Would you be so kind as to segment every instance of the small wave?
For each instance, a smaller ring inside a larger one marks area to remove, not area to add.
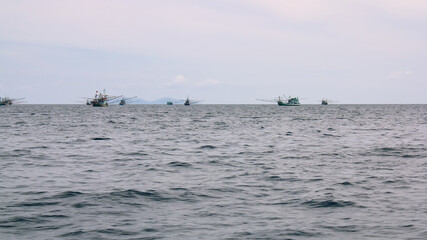
[[[342,207],[355,206],[355,203],[351,201],[347,201],[337,200],[338,201],[330,200],[312,200],[301,203],[304,205],[307,205],[314,208],[319,208],[338,207]]]
[[[313,119],[308,118],[304,118],[296,117],[291,120],[293,121],[309,121]]]
[[[388,157],[392,156],[396,157],[407,158],[422,158],[426,157],[422,154],[414,154],[424,151],[424,149],[414,148],[398,148],[388,147],[385,147],[381,148],[375,148],[372,150],[365,152],[359,154],[362,156],[371,156]]]
[[[356,232],[360,231],[358,230],[356,225],[347,225],[343,226],[323,226],[323,228],[325,228],[333,230],[339,232]]]
[[[82,230],[79,230],[75,231],[59,235],[59,237],[72,237],[81,235],[85,233],[86,232],[80,231]]]
[[[398,149],[387,147],[383,147],[385,148],[376,148],[375,151],[386,152],[391,152],[398,151]]]
[[[142,230],[145,232],[158,232],[158,230],[153,228],[146,228]]]
[[[205,145],[198,148],[201,149],[213,149],[218,148],[212,145]]]
[[[407,154],[400,156],[403,158],[424,158],[427,156],[417,155],[412,155]]]
[[[323,134],[323,137],[342,137],[338,135],[328,134]]]
[[[206,190],[217,192],[221,192],[226,193],[230,192],[232,193],[241,192],[241,190],[239,189],[228,187],[224,187],[226,188],[211,188]]]
[[[77,208],[82,208],[90,206],[96,206],[95,204],[84,202],[77,202],[79,203],[75,203],[71,205],[72,207]]]
[[[299,230],[295,230],[297,231],[290,231],[290,232],[286,234],[292,236],[310,237],[314,237],[318,235],[318,234],[308,232]]]
[[[47,221],[40,218],[36,217],[15,216],[5,220],[0,220],[0,227],[15,227],[15,224],[24,223],[26,224],[31,223],[42,223]],[[11,224],[13,225],[8,225]]]
[[[29,155],[31,154],[31,150],[21,149],[16,149],[12,151],[15,153],[17,153],[21,156],[25,155]]]
[[[50,147],[44,146],[36,146],[32,147],[27,148],[29,149],[47,149]]]
[[[353,185],[353,184],[347,181],[341,183],[337,183],[341,185],[348,186]]]
[[[133,198],[144,197],[148,198],[152,200],[158,201],[162,201],[169,200],[169,198],[162,196],[157,192],[155,190],[151,190],[143,192],[141,191],[130,189],[127,190],[111,192],[110,195],[117,197],[128,198]]]
[[[106,234],[120,236],[126,236],[137,235],[138,233],[139,232],[134,232],[117,229],[110,228],[106,229],[96,230],[97,233],[101,233]]]
[[[93,138],[90,139],[94,140],[109,140],[112,138],[104,137],[106,138],[102,137],[97,137]]]
[[[66,191],[61,193],[60,193],[52,197],[53,198],[66,198],[78,196],[83,194],[83,193],[76,191]]]
[[[188,167],[192,166],[192,164],[183,162],[175,161],[171,162],[169,162],[168,165],[176,167]]]
[[[29,191],[27,192],[23,192],[20,194],[25,195],[39,195],[47,193],[46,191]]]
[[[62,218],[60,219],[65,218],[69,218],[69,216],[58,214],[55,214],[51,215],[40,215],[40,217],[45,218]]]
[[[279,176],[274,175],[272,176],[267,177],[267,180],[270,181],[284,181],[284,179]]]
[[[315,178],[307,180],[309,182],[315,182],[322,181],[325,179],[319,178]]]
[[[23,202],[21,203],[15,204],[14,207],[39,207],[55,205],[59,204],[59,202]]]
[[[147,153],[139,152],[128,152],[130,153],[126,153],[123,155],[130,156],[147,156],[148,154]]]

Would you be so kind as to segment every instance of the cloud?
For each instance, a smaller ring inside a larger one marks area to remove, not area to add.
[[[412,75],[412,71],[407,70],[405,71],[399,71],[391,72],[388,76],[389,79],[402,79],[408,76]]]
[[[216,85],[220,83],[218,80],[211,79],[207,79],[207,80],[200,82],[199,82],[194,85],[201,87],[205,86],[209,86]]]
[[[176,86],[180,86],[185,85],[189,82],[188,81],[184,76],[180,75],[179,75],[174,78],[176,79],[174,79],[170,82],[166,83],[166,86],[171,87]]]

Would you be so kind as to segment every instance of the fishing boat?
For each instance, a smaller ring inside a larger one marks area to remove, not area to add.
[[[0,98],[0,105],[8,106],[12,105],[12,99],[10,99],[6,97],[2,98]]]
[[[188,105],[186,106],[190,105],[190,101],[188,97],[187,98],[184,103],[184,105]]]
[[[281,97],[279,96],[278,98],[272,99],[271,100],[257,99],[259,101],[271,102],[275,102],[280,106],[298,106],[300,105],[299,98],[297,97],[284,97],[286,96]]]
[[[194,104],[204,101],[202,100],[190,100],[188,96],[187,97],[184,101],[183,99],[184,103],[184,105],[188,106],[192,104]]]
[[[280,106],[299,106],[300,104],[298,97],[288,97],[288,99],[286,100],[284,100],[279,97],[278,96],[277,103]]]
[[[136,96],[127,98],[124,97],[120,100],[119,105],[126,105],[128,100],[136,98],[138,96]]]
[[[96,91],[94,98],[88,98],[86,103],[87,105],[91,105],[94,107],[106,107],[108,106],[108,102],[111,101],[115,100],[118,98],[123,97],[121,96],[111,96],[107,95],[105,90],[104,88],[103,93]]]
[[[22,103],[22,100],[24,100],[24,98],[13,99],[8,97],[0,97],[0,106],[9,106],[16,103]]]
[[[322,99],[321,101],[321,105],[328,105],[328,100],[326,99]]]

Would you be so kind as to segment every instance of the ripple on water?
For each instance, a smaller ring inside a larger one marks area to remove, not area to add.
[[[129,190],[115,191],[111,192],[108,194],[114,197],[127,198],[137,198],[141,197],[155,201],[167,201],[172,199],[169,197],[164,196],[158,192],[154,190],[142,191],[140,191],[132,189],[127,189]]]
[[[105,137],[95,137],[90,139],[93,139],[91,140],[100,141],[107,140],[111,140],[111,138]]]
[[[218,148],[212,145],[202,145],[204,146],[200,146],[199,149],[213,149]]]
[[[193,165],[190,163],[183,162],[177,161],[173,161],[168,163],[169,166],[178,167],[190,167]]]
[[[306,201],[302,203],[302,205],[306,205],[313,208],[329,208],[348,207],[353,207],[357,205],[355,203],[351,201],[336,200],[332,200],[326,199],[328,200],[318,199],[314,199],[312,200]]]

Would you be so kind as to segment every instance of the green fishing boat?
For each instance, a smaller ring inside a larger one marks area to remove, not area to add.
[[[272,99],[271,100],[257,99],[258,101],[271,102],[275,102],[280,106],[298,106],[300,105],[299,98],[297,97],[288,97],[288,98],[284,96],[282,97],[279,96],[278,98]]]
[[[22,100],[24,100],[24,98],[14,99],[12,99],[8,97],[0,97],[0,106],[9,106],[15,103],[22,103]]]
[[[281,99],[281,97],[278,97],[277,102],[278,105],[281,106],[299,106],[300,104],[298,97],[290,97],[286,100]]]

